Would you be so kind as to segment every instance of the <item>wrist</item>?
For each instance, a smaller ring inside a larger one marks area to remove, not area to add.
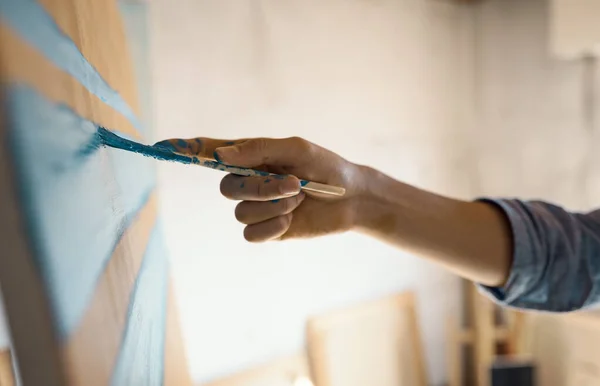
[[[391,199],[396,200],[401,199],[402,191],[402,183],[393,179],[377,170],[367,166],[357,165],[357,173],[359,182],[357,188],[357,192],[353,206],[354,211],[353,220],[353,230],[367,230],[373,227],[377,222],[385,221],[386,215],[394,204]]]

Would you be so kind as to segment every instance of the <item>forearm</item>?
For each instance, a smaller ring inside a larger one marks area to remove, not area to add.
[[[444,197],[401,183],[370,168],[363,168],[364,180],[368,182],[357,202],[356,226],[357,230],[396,245],[419,256],[427,258],[445,266],[465,278],[490,286],[502,286],[508,277],[512,260],[512,244],[510,227],[504,215],[492,205],[476,202],[467,202]]]

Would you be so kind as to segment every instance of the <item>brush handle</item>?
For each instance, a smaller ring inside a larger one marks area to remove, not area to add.
[[[338,187],[320,183],[307,181],[303,180],[306,184],[302,186],[302,189],[308,191],[326,194],[341,197],[345,195],[345,188]]]

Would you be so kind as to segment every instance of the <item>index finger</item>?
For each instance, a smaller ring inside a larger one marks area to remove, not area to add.
[[[203,137],[196,137],[187,139],[175,138],[164,140],[156,143],[154,146],[166,148],[171,151],[177,152],[183,154],[195,155],[202,158],[215,159],[215,150],[220,147],[231,146],[245,142],[247,139],[228,140],[224,139],[218,139]]]

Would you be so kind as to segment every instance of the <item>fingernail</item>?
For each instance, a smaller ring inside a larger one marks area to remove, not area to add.
[[[219,162],[223,162],[223,159],[227,159],[226,160],[239,150],[235,147],[233,146],[229,146],[227,147],[223,147],[216,149],[213,155],[215,159]]]

